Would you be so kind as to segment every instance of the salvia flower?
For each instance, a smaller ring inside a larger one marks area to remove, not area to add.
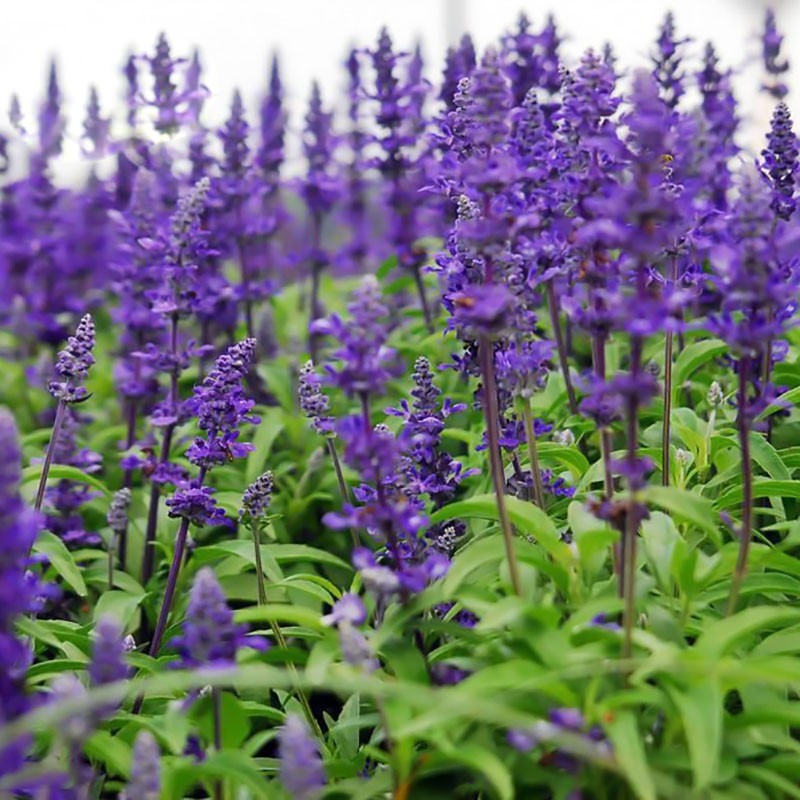
[[[774,192],[772,206],[777,216],[785,220],[790,218],[796,209],[797,203],[795,197],[799,157],[797,137],[793,129],[792,120],[788,107],[784,102],[779,102],[775,109],[771,121],[770,131],[767,138],[767,146],[762,152],[764,170],[768,176]]]
[[[55,367],[56,372],[62,380],[50,382],[50,392],[53,396],[66,403],[77,403],[85,400],[90,396],[83,385],[94,362],[93,350],[95,345],[95,328],[92,316],[87,314],[81,320],[73,336],[69,337],[67,344],[64,349],[59,352]]]
[[[668,106],[673,109],[677,106],[685,91],[684,82],[685,76],[681,68],[683,45],[687,43],[689,39],[677,39],[673,14],[667,13],[660,29],[657,41],[657,49],[652,58],[653,64],[653,74],[660,87],[663,99]]]
[[[224,594],[213,571],[205,566],[197,573],[190,591],[189,602],[181,634],[173,643],[180,656],[182,666],[187,668],[213,665],[218,666],[229,666],[235,663],[237,651],[242,647],[266,648],[264,640],[256,637],[248,637],[246,627],[236,624]]]
[[[382,303],[380,286],[375,276],[366,276],[354,293],[352,301],[348,306],[349,318],[345,320],[335,314],[327,319],[317,320],[312,326],[314,332],[333,336],[340,343],[331,356],[338,363],[326,365],[327,381],[341,389],[350,397],[360,397],[366,394],[382,394],[389,380],[399,373],[400,367],[395,350],[388,346],[388,308]]]
[[[246,516],[253,520],[263,518],[267,512],[271,504],[274,481],[272,472],[268,471],[258,477],[245,491],[242,500],[242,507],[240,512],[242,516]]]
[[[160,748],[156,739],[150,731],[144,729],[139,732],[135,740],[132,753],[131,778],[123,794],[124,800],[159,800],[161,793],[161,777]]]
[[[114,533],[119,535],[126,531],[128,524],[128,513],[131,501],[131,491],[127,488],[122,488],[115,493],[110,503],[107,518],[109,526]]]
[[[41,525],[41,517],[24,503],[20,494],[21,470],[21,457],[16,426],[11,413],[0,407],[0,725],[9,724],[29,709],[30,701],[25,690],[25,676],[33,657],[29,644],[17,636],[15,628],[16,620],[23,615],[37,613],[41,608],[44,589],[33,574],[25,569],[25,565]],[[0,775],[11,775],[23,766],[26,746],[23,741],[0,747]]]
[[[301,410],[308,420],[312,428],[325,437],[335,437],[334,420],[329,412],[330,401],[321,388],[321,378],[317,375],[313,362],[308,360],[301,369],[298,381],[298,395]]]
[[[779,101],[788,94],[788,86],[781,78],[789,69],[788,59],[782,58],[780,53],[784,37],[778,30],[773,9],[767,9],[762,37],[762,53],[765,70],[767,74],[767,81],[762,88]]]
[[[302,718],[295,714],[289,713],[278,735],[280,767],[280,780],[286,790],[294,800],[313,800],[325,786],[327,781],[317,742],[312,738]]]
[[[98,686],[123,680],[129,676],[130,670],[126,662],[126,651],[123,635],[120,627],[114,619],[109,617],[101,617],[95,627],[92,648],[92,656],[88,670],[93,685]]]

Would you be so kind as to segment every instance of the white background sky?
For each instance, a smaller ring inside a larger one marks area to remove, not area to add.
[[[397,45],[408,49],[418,38],[423,43],[428,75],[438,77],[448,36],[448,13],[468,28],[479,46],[485,46],[513,24],[520,10],[524,10],[538,28],[549,10],[555,13],[570,56],[611,39],[623,65],[645,64],[665,10],[675,11],[679,33],[693,37],[695,53],[699,54],[706,39],[713,39],[725,64],[741,68],[750,62],[749,71],[737,84],[755,134],[769,114],[769,102],[754,95],[759,79],[759,34],[765,4],[757,0],[459,0],[5,0],[0,28],[0,113],[5,114],[11,92],[18,92],[28,119],[43,96],[48,58],[56,56],[73,132],[77,134],[90,83],[98,87],[104,109],[118,108],[124,83],[119,72],[128,52],[150,52],[158,32],[166,31],[176,54],[188,54],[194,44],[201,48],[206,83],[214,94],[207,106],[208,122],[221,120],[234,87],[240,87],[251,105],[265,85],[270,54],[279,51],[294,129],[301,124],[303,106],[312,78],[318,77],[328,98],[341,90],[345,79],[341,65],[349,46],[372,44],[381,25],[388,25]],[[786,39],[784,52],[794,61],[793,73],[800,71],[800,0],[779,0],[773,3]]]

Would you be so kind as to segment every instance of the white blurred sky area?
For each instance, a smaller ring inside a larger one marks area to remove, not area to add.
[[[158,32],[166,31],[175,55],[188,55],[194,45],[200,48],[206,84],[212,92],[205,111],[205,121],[216,126],[224,118],[233,88],[240,87],[254,117],[258,97],[266,85],[268,64],[273,51],[279,54],[286,89],[292,130],[299,130],[311,80],[318,78],[327,99],[342,94],[345,78],[342,63],[350,47],[372,45],[381,26],[387,25],[397,46],[408,49],[419,39],[426,58],[426,75],[438,80],[446,45],[466,29],[482,49],[514,24],[519,12],[524,10],[537,28],[552,10],[566,39],[564,48],[568,58],[577,58],[584,49],[612,41],[623,68],[647,65],[660,22],[667,10],[674,11],[679,34],[691,37],[692,69],[697,65],[706,39],[713,39],[723,63],[742,72],[735,83],[747,121],[747,143],[758,148],[773,103],[756,91],[761,79],[759,35],[766,3],[754,0],[5,0],[0,35],[0,114],[4,119],[12,92],[17,93],[29,125],[44,93],[49,58],[56,57],[69,120],[69,136],[75,146],[90,84],[98,87],[104,111],[123,117],[121,68],[128,53],[151,53]],[[800,72],[800,0],[775,0],[772,4],[786,38],[783,53],[794,62],[787,82]],[[800,97],[799,89],[793,89],[790,100]]]

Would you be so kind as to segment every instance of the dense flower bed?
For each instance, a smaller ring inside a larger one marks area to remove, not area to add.
[[[468,36],[448,52],[440,80],[424,67],[420,51],[400,52],[387,33],[346,59],[347,92],[340,110],[314,86],[301,130],[302,165],[286,165],[287,117],[277,59],[256,118],[235,94],[226,123],[213,131],[204,120],[205,87],[199,56],[176,57],[162,35],[153,53],[128,59],[125,120],[106,117],[93,90],[80,136],[88,178],[80,186],[58,186],[53,177],[68,129],[55,68],[36,121],[23,120],[16,99],[0,145],[5,177],[0,194],[0,653],[0,797],[45,798],[555,798],[799,798],[800,621],[798,365],[798,143],[788,106],[782,39],[770,12],[762,36],[763,93],[776,103],[760,154],[742,150],[741,107],[712,45],[688,41],[666,17],[647,64],[618,65],[611,45],[569,60],[553,19],[536,28],[524,17],[495,45],[478,54]]]

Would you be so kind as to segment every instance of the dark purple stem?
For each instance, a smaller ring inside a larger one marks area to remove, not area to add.
[[[559,319],[559,303],[552,280],[548,280],[547,285],[547,303],[557,349],[560,367],[565,383],[570,411],[574,415],[578,413],[577,401],[569,370],[568,357]]]
[[[488,336],[482,335],[479,340],[479,356],[483,385],[483,408],[485,420],[491,473],[498,507],[498,515],[508,561],[511,583],[515,594],[521,596],[522,592],[521,581],[515,547],[514,534],[508,513],[505,497],[505,476],[499,442],[499,414],[494,369],[492,344]]]
[[[56,445],[65,416],[67,405],[63,399],[59,399],[58,403],[50,440],[47,449],[34,504],[34,509],[40,512],[42,505],[49,473],[54,455]]]

